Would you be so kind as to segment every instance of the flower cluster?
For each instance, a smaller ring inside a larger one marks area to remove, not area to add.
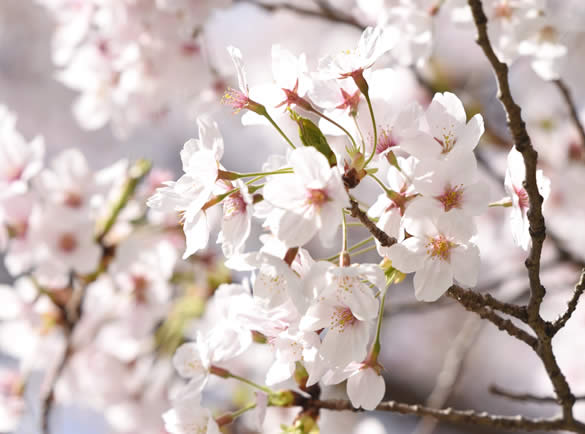
[[[0,243],[6,268],[16,280],[14,285],[0,285],[0,352],[19,361],[0,373],[0,431],[14,431],[25,411],[24,392],[34,371],[45,371],[45,382],[49,381],[51,369],[63,358],[67,362],[54,387],[56,400],[79,404],[79,396],[85,396],[83,404],[103,413],[113,433],[160,433],[164,424],[159,416],[169,404],[168,395],[173,386],[170,356],[183,338],[189,320],[200,315],[206,299],[217,284],[208,283],[207,278],[217,271],[217,283],[228,280],[212,256],[195,258],[188,263],[179,260],[179,253],[185,246],[178,228],[178,216],[172,211],[159,213],[149,210],[143,203],[168,176],[168,172],[154,171],[147,177],[150,164],[142,160],[132,165],[122,161],[99,171],[91,170],[84,156],[77,149],[66,150],[57,155],[45,167],[43,141],[40,137],[28,142],[16,131],[16,117],[4,107],[0,107],[1,194],[0,199]],[[138,182],[146,177],[147,182],[138,188]]]
[[[316,72],[308,71],[304,55],[297,57],[279,45],[272,49],[274,82],[249,88],[241,52],[230,46],[241,89],[229,89],[225,102],[245,112],[241,121],[273,125],[289,147],[287,155],[269,155],[260,172],[234,173],[221,164],[225,146],[217,124],[207,118],[199,119],[199,138],[187,141],[181,153],[184,175],[159,189],[147,202],[154,209],[179,211],[186,240],[185,258],[207,247],[212,230],[213,210],[221,208],[221,230],[217,239],[228,259],[226,265],[236,271],[252,271],[251,284],[223,286],[216,293],[209,308],[220,320],[199,332],[195,341],[181,345],[173,360],[178,373],[191,381],[174,397],[173,408],[164,415],[167,431],[179,434],[193,428],[214,432],[232,417],[214,419],[201,403],[201,394],[210,376],[242,379],[225,365],[259,343],[273,347],[274,361],[266,373],[265,382],[269,387],[294,378],[303,393],[318,382],[329,386],[347,380],[347,392],[353,405],[371,410],[381,401],[386,390],[378,357],[380,350],[380,331],[387,285],[414,273],[415,296],[422,301],[435,301],[456,282],[466,287],[475,287],[480,269],[474,217],[486,212],[490,193],[480,179],[474,151],[485,129],[480,114],[468,119],[462,103],[453,93],[437,93],[426,108],[415,101],[398,104],[388,92],[388,81],[395,73],[389,68],[375,69],[376,62],[396,46],[396,33],[379,28],[367,28],[355,49],[322,59]],[[394,241],[388,243],[370,238],[361,243],[376,248],[382,264],[351,263],[352,248],[347,248],[348,221],[356,209]],[[304,247],[316,237],[326,247],[331,247],[340,234],[343,240],[340,254],[327,260],[314,260]],[[375,202],[365,211],[353,195],[367,178],[382,190]],[[264,247],[258,252],[245,251],[253,217],[269,232],[261,237]],[[265,407],[288,399],[270,388],[253,383],[261,392],[255,405],[263,415]],[[525,213],[527,204],[514,194],[514,213]],[[515,226],[517,240],[528,235],[528,227]],[[517,167],[510,167],[514,181],[525,176]],[[286,134],[296,124],[298,139]]]
[[[521,57],[528,57],[535,71],[545,80],[556,80],[566,68],[569,49],[577,45],[582,31],[583,9],[569,3],[563,5],[544,0],[492,0],[485,2],[485,12],[488,19],[488,33],[493,46],[501,60],[510,63]],[[397,30],[401,33],[400,41],[393,53],[394,59],[404,65],[421,65],[427,61],[431,55],[435,42],[434,21],[440,19],[439,15],[446,17],[452,23],[468,27],[472,20],[471,12],[466,0],[445,1],[441,0],[386,0],[373,2],[357,0],[351,12],[359,21]]]
[[[98,129],[110,121],[118,135],[125,135],[135,127],[164,116],[171,111],[189,112],[198,101],[203,91],[214,86],[214,78],[207,65],[201,36],[206,18],[213,8],[225,6],[229,1],[154,0],[142,1],[119,1],[37,0],[52,13],[57,24],[53,42],[53,60],[59,69],[58,78],[65,85],[81,93],[72,109],[80,125],[88,129]]]

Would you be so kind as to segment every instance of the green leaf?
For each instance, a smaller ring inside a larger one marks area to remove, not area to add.
[[[299,128],[299,136],[304,146],[311,146],[315,148],[326,157],[330,165],[334,166],[337,164],[335,155],[332,150],[323,134],[316,124],[309,119],[303,117],[290,109],[290,116],[297,124]]]

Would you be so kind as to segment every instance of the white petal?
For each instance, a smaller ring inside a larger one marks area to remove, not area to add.
[[[428,259],[425,263],[423,268],[416,273],[414,279],[415,295],[418,300],[431,302],[436,300],[445,293],[448,288],[453,284],[453,275],[450,265],[438,259]]]
[[[460,283],[465,286],[472,287],[476,285],[479,272],[479,250],[476,245],[471,244],[467,246],[459,246],[451,250],[451,261],[454,278]]]
[[[356,408],[362,407],[366,410],[374,410],[382,400],[385,392],[385,383],[383,377],[370,368],[367,368],[360,371],[348,379],[347,384],[347,393],[353,406]]]
[[[423,242],[419,238],[412,237],[402,242],[402,243],[393,245],[386,251],[386,255],[392,262],[392,266],[404,273],[412,273],[422,268],[426,255]]]

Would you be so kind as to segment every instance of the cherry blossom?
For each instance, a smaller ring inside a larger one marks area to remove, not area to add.
[[[223,155],[223,140],[216,123],[206,118],[200,118],[198,122],[199,130],[199,139],[191,139],[185,143],[181,152],[181,160],[185,174],[175,182],[166,182],[164,187],[157,189],[156,193],[147,201],[148,206],[157,209],[172,209],[183,214],[183,229],[185,233],[187,245],[183,257],[184,259],[207,246],[210,231],[205,208],[206,203],[211,199],[218,175],[218,162]]]
[[[467,117],[462,103],[457,96],[448,92],[436,94],[426,111],[422,126],[428,135],[422,136],[416,141],[410,141],[403,146],[405,150],[422,160],[454,158],[472,152],[477,145],[484,130],[483,119],[480,114],[476,114],[467,122]]]
[[[198,433],[215,434],[220,434],[219,427],[211,415],[209,409],[200,406],[200,395],[192,396],[180,397],[176,400],[172,409],[163,414],[163,418],[165,423],[165,429],[171,434],[194,434]]]
[[[27,143],[15,127],[16,123],[16,116],[12,113],[4,106],[0,106],[0,197],[10,195],[16,193],[24,193],[27,189],[27,182],[41,170],[43,164],[42,160],[44,155],[44,143],[42,138],[38,137]]]
[[[414,281],[415,295],[419,301],[436,301],[456,280],[461,284],[467,286],[476,286],[479,268],[479,251],[477,247],[471,240],[475,230],[472,222],[461,214],[448,214],[428,215],[425,210],[411,208],[406,211],[404,225],[406,231],[412,236],[403,241],[390,247],[385,255],[391,260],[394,267],[405,273],[415,272]]]
[[[528,194],[524,187],[525,175],[525,166],[523,156],[513,147],[508,155],[507,161],[508,165],[506,172],[505,183],[505,190],[510,195],[512,202],[512,209],[510,215],[511,227],[515,243],[524,250],[528,250],[530,244],[529,223],[527,214],[530,206]],[[541,170],[537,170],[537,183],[540,195],[545,199],[550,195],[550,180],[544,176]]]
[[[274,218],[271,229],[276,236],[288,246],[302,246],[318,233],[322,242],[330,243],[341,223],[342,217],[342,208],[347,206],[349,202],[343,186],[340,173],[337,168],[330,168],[326,158],[312,147],[293,150],[289,155],[289,163],[295,174],[278,175],[269,180],[264,188],[264,198],[275,207]]]

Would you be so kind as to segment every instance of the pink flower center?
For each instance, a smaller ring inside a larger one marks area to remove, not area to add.
[[[338,331],[339,333],[343,333],[347,326],[353,326],[358,320],[353,314],[350,308],[346,306],[337,306],[331,317],[330,325],[330,329]]]
[[[322,189],[307,189],[306,203],[313,206],[319,208],[329,200],[329,198],[326,191]]]
[[[226,104],[234,108],[234,113],[238,113],[239,111],[248,107],[250,100],[245,94],[238,90],[232,88],[228,88],[222,98],[222,103]]]
[[[80,208],[83,203],[83,199],[81,195],[79,193],[75,192],[67,192],[63,201],[63,203],[67,206],[71,208]]]
[[[225,199],[224,204],[224,216],[226,219],[230,218],[234,216],[240,215],[246,212],[247,205],[241,193],[237,192],[232,194]]]
[[[199,45],[195,43],[191,42],[187,42],[183,44],[182,43],[181,50],[182,54],[186,56],[191,56],[199,53],[201,50]]]
[[[378,139],[376,150],[376,154],[380,154],[387,150],[392,148],[398,146],[399,143],[395,136],[393,136],[391,129],[381,129]]]
[[[433,258],[437,258],[446,262],[450,262],[450,257],[451,249],[457,245],[450,241],[443,235],[438,236],[430,239],[428,243],[425,246],[427,250],[428,255]]]
[[[131,274],[131,280],[134,288],[133,289],[134,295],[137,303],[146,303],[147,299],[146,294],[149,284],[149,281],[147,277],[141,274]]]
[[[442,148],[442,154],[446,154],[450,152],[453,148],[457,142],[457,138],[455,137],[454,136],[452,132],[447,133],[443,134],[442,138],[440,138],[434,137],[434,140],[438,143],[439,143]]]
[[[503,18],[508,19],[512,17],[512,13],[513,11],[509,4],[507,0],[503,0],[494,7],[494,16],[497,18]]]
[[[453,187],[451,185],[447,185],[442,195],[436,196],[435,195],[435,199],[439,201],[443,206],[445,212],[447,212],[454,208],[461,208],[462,204],[462,200],[464,191],[463,185],[460,185]]]
[[[529,199],[528,194],[524,188],[522,187],[518,187],[514,186],[514,191],[518,198],[518,203],[521,210],[523,211],[529,207]]]
[[[58,247],[62,252],[67,253],[72,253],[76,249],[78,244],[75,235],[71,233],[62,233],[58,240]]]
[[[7,182],[14,182],[20,180],[24,171],[24,167],[14,167],[6,173],[3,177]]]

